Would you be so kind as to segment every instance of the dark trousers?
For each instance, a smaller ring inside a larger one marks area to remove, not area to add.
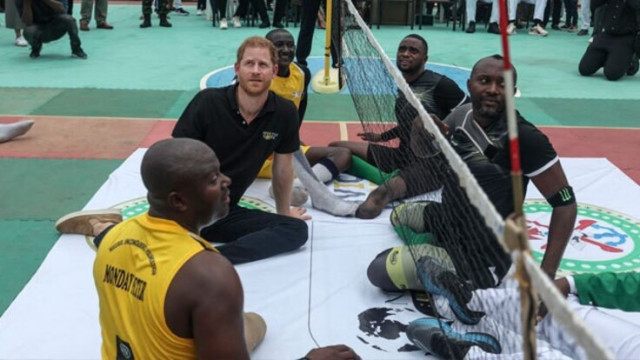
[[[214,21],[215,23],[216,15],[220,14],[219,15],[219,19],[225,18],[226,20],[227,16],[226,14],[227,8],[227,0],[210,0],[210,4],[212,11]]]
[[[205,10],[206,8],[206,0],[198,0],[197,3],[197,9],[200,10]],[[213,10],[213,7],[212,8]]]
[[[577,26],[578,15],[577,8],[577,0],[564,0],[565,11],[566,17],[565,25],[570,26]]]
[[[560,21],[562,6],[562,0],[548,0],[547,5],[545,9],[544,16],[544,22],[545,27],[548,22],[550,15],[552,20],[552,25],[558,26]]]
[[[303,245],[308,239],[308,227],[304,221],[290,217],[241,207],[237,205],[232,205],[228,215],[211,226],[204,228],[201,232],[201,236],[211,242],[225,243],[225,245],[218,247],[218,251],[234,264],[241,264],[266,258],[297,249]]]
[[[142,11],[143,15],[147,16],[152,14],[152,8],[153,0],[142,0]],[[168,12],[168,0],[158,0],[158,14],[159,16],[163,16],[167,14]]]
[[[601,33],[593,37],[593,42],[589,45],[579,64],[579,71],[581,75],[586,76],[592,75],[602,67],[604,68],[604,75],[609,80],[617,80],[626,74],[630,66],[634,51],[633,47],[634,35],[618,36],[612,36],[605,33]]]
[[[296,50],[296,59],[302,65],[307,66],[306,58],[310,55],[315,27],[319,8],[322,2],[321,0],[302,0],[302,11],[300,27]],[[340,63],[339,56],[340,33],[338,30],[341,16],[334,12],[332,15],[332,24],[327,24],[327,26],[332,26],[331,52],[332,62],[332,66],[336,66]],[[341,1],[335,0],[336,4]],[[338,8],[336,5],[334,9]]]
[[[273,22],[274,24],[283,22],[282,21],[283,16],[284,17],[289,0],[276,0],[276,2],[274,12]]]
[[[72,51],[73,51],[81,46],[81,42],[78,36],[78,30],[76,21],[72,16],[65,14],[60,14],[52,19],[50,22],[43,24],[35,24],[24,28],[24,37],[33,48],[41,48],[43,43],[54,41],[59,39],[68,33]]]
[[[249,3],[251,1],[253,8],[261,19],[262,22],[269,23],[269,20],[266,8],[265,1],[261,0],[240,0],[238,7],[234,16],[242,17],[243,19],[247,15]]]

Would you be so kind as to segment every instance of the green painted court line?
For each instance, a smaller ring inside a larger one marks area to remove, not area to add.
[[[579,99],[537,98],[527,99],[538,109],[542,111],[537,114],[535,118],[532,116],[526,118],[536,125],[582,126],[597,127],[607,127],[638,128],[638,114],[640,114],[640,102],[636,100]],[[519,107],[521,100],[518,100]]]
[[[0,189],[0,220],[55,220],[67,213],[81,209],[107,179],[109,175],[121,164],[123,160],[102,160],[14,159],[0,158],[0,184],[4,184]]]

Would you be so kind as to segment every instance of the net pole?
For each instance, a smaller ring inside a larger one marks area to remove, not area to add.
[[[530,252],[522,208],[524,194],[523,191],[519,144],[514,97],[515,89],[513,68],[510,57],[510,50],[507,31],[508,24],[506,0],[500,0],[500,23],[502,48],[503,52],[504,88],[510,152],[511,178],[514,207],[514,214],[507,221],[515,225],[515,237],[512,249],[520,293],[523,348],[524,359],[536,360],[536,337],[535,324],[537,298],[531,286],[531,281],[524,264],[524,254]]]
[[[324,85],[327,86],[330,84],[330,58],[331,54],[330,51],[331,45],[332,27],[333,21],[332,16],[333,4],[333,0],[326,0],[326,19],[325,42],[324,75]]]

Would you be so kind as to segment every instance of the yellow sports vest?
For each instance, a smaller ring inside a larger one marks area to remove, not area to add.
[[[299,66],[292,62],[289,66],[290,73],[288,77],[284,77],[276,76],[272,81],[269,89],[278,95],[293,102],[298,109],[304,92],[305,80],[305,75],[303,71]]]
[[[180,268],[196,254],[206,249],[217,251],[207,242],[197,235],[190,232],[173,221],[150,216],[146,213],[120,223],[107,233],[98,249],[93,271],[95,283],[99,298],[102,341],[102,359],[195,359],[194,339],[180,338],[167,327],[164,311],[165,299],[169,285]]]

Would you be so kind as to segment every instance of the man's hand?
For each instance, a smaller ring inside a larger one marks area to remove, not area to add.
[[[382,141],[382,137],[381,134],[368,132],[363,132],[365,133],[358,133],[357,136],[358,136],[363,140],[373,142],[378,142]]]
[[[565,298],[568,296],[570,289],[569,283],[565,277],[554,280],[554,284]],[[538,312],[536,319],[536,324],[537,324],[544,319],[548,312],[548,310],[544,304],[545,303],[541,303],[539,307]]]
[[[290,207],[289,214],[290,217],[297,218],[303,220],[310,220],[313,218],[308,214],[306,214],[307,209],[302,207]]]
[[[360,357],[350,348],[344,345],[336,345],[320,348],[314,349],[309,352],[305,357],[306,359],[311,360],[360,360]]]

